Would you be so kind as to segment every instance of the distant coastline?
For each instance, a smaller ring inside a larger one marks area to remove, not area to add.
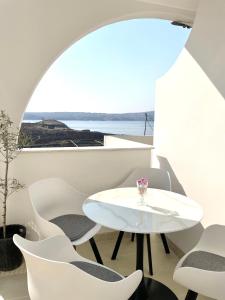
[[[144,121],[145,119],[145,114],[147,113],[148,119],[150,121],[154,121],[154,111],[147,111],[149,112],[128,113],[115,114],[101,113],[78,112],[26,112],[24,115],[24,121],[27,120],[50,120],[48,119],[55,120],[70,120],[91,121]]]

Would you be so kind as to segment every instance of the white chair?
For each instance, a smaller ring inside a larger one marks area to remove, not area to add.
[[[192,300],[197,299],[198,293],[208,297],[219,300],[225,300],[225,226],[219,225],[212,225],[205,229],[197,245],[180,260],[177,265],[173,277],[175,281],[189,289],[185,300]]]
[[[164,170],[156,168],[136,168],[135,170],[131,172],[128,176],[118,187],[118,188],[127,187],[135,187],[136,185],[136,180],[140,178],[141,177],[145,177],[149,179],[149,187],[154,188],[166,190],[170,191],[171,189],[171,183],[170,176],[168,172]],[[152,262],[151,249],[150,234],[146,235],[148,251],[149,271],[150,274],[153,275],[153,267]],[[123,231],[120,231],[115,245],[111,259],[113,260],[116,259],[118,252],[124,233]],[[160,234],[166,254],[170,253],[165,234],[163,233]],[[131,240],[133,241],[134,239],[134,234],[133,232]]]
[[[35,216],[36,222],[40,230],[41,238],[46,238],[51,236],[64,234],[68,236],[75,247],[89,240],[97,261],[102,264],[102,260],[95,242],[93,236],[100,230],[101,226],[95,223],[82,214],[82,203],[88,196],[78,191],[73,187],[62,179],[60,178],[47,178],[36,182],[29,186],[29,193]]]
[[[29,241],[23,238],[18,235],[14,235],[13,240],[22,252],[25,259],[27,271],[28,289],[31,300],[60,300],[64,299],[73,300],[85,300],[89,299],[96,300],[104,299],[111,300],[127,300],[133,293],[141,281],[142,277],[142,273],[139,269],[126,278],[114,271],[106,267],[91,261],[80,256],[74,249],[69,239],[64,235],[52,237],[41,241]]]

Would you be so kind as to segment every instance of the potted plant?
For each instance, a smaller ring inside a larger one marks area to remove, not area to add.
[[[7,114],[2,110],[0,113],[0,157],[2,166],[0,170],[0,200],[2,200],[2,227],[0,227],[0,271],[8,271],[17,268],[22,262],[22,255],[18,248],[14,244],[12,239],[13,235],[17,233],[23,237],[25,237],[26,233],[26,227],[17,224],[7,225],[7,200],[11,195],[24,187],[17,179],[9,177],[9,170],[10,164],[17,156],[20,150],[26,143],[27,139],[21,135],[19,137],[19,130],[14,127],[12,122]]]

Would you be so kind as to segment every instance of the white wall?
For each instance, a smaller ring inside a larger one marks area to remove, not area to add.
[[[149,139],[148,138],[144,139],[142,138],[144,137],[139,137],[133,136],[135,137],[129,136],[104,136],[104,146],[114,147],[119,148],[117,147],[128,148],[134,148],[132,149],[138,148],[136,149],[141,148],[152,149],[152,144],[149,144],[148,146],[147,142],[149,142],[149,140],[153,140],[151,138]],[[143,142],[147,141],[146,143],[146,144]]]
[[[214,1],[206,0],[201,0],[191,35],[185,48],[174,66],[157,84],[156,104],[155,127],[155,147],[161,166],[171,171],[174,190],[185,194],[197,201],[204,207],[204,218],[202,224],[206,226],[215,223],[225,224],[225,186],[224,181],[225,159],[225,87],[224,83],[225,73],[225,2],[221,0]],[[186,252],[196,241],[201,231],[198,226],[198,231],[192,230],[187,232],[170,235],[171,239]]]
[[[79,190],[89,195],[102,190],[114,187],[121,183],[132,170],[137,167],[146,167],[150,166],[151,154],[151,146],[144,147],[136,149],[96,147],[84,148],[65,148],[45,149],[35,149],[23,150],[15,160],[12,166],[12,174],[27,186],[40,179],[50,177],[58,177],[62,178],[74,186]],[[27,190],[26,188],[9,198],[8,221],[12,224],[17,222],[28,225],[32,223],[32,211]]]
[[[136,142],[145,144],[149,145],[153,145],[153,136],[138,136],[122,135],[115,135],[119,138],[120,138]]]

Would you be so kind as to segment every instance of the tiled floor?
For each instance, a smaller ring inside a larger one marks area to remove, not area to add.
[[[115,236],[111,234],[106,236],[105,234],[96,238],[96,241],[104,261],[104,264],[116,270],[122,274],[127,275],[135,270],[135,244],[130,241],[129,235],[126,235],[122,241],[117,260],[113,261],[110,259],[115,241]],[[152,235],[152,249],[154,273],[153,278],[160,281],[165,284],[171,289],[172,289],[177,296],[179,300],[183,300],[185,298],[186,290],[174,282],[172,278],[173,271],[178,259],[173,253],[166,255],[164,252],[159,235]],[[26,283],[25,267],[23,265],[20,269],[7,273],[0,273],[0,300],[29,300]],[[78,252],[84,256],[94,260],[91,248],[88,242],[86,244],[78,247]],[[148,266],[147,255],[145,255],[145,276],[148,276]],[[208,300],[210,299],[199,295],[198,300]]]

